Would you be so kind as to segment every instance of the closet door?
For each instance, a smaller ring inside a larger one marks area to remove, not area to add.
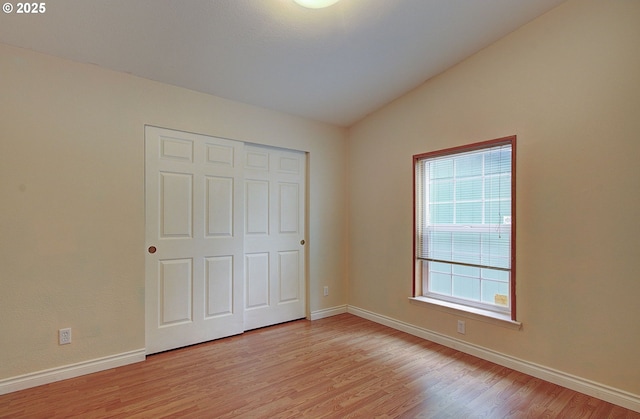
[[[146,126],[145,140],[146,286],[146,349],[149,354],[241,333],[244,329],[244,238],[243,143],[229,140]]]
[[[306,316],[305,265],[305,191],[306,153],[260,146],[245,145],[244,174],[245,213],[244,242],[245,312],[244,323],[247,330],[302,318]]]

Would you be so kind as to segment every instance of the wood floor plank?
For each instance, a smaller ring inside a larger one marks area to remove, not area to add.
[[[143,362],[0,396],[0,418],[226,418],[429,418],[434,419],[489,418],[513,418],[640,419],[640,414],[448,348],[348,314],[312,321],[303,320],[251,331],[241,335],[150,356]]]

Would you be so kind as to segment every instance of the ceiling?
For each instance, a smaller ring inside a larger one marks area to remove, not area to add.
[[[91,63],[110,69],[250,104],[277,110],[340,126],[349,126],[363,117],[563,2],[565,0],[345,0],[325,9],[305,9],[289,0],[57,0],[47,2],[44,14],[0,13],[0,42],[80,62]]]

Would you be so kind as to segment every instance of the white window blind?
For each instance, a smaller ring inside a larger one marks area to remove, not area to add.
[[[417,188],[416,213],[416,257],[425,261],[454,264],[479,268],[488,268],[507,271],[511,269],[511,196],[512,148],[509,143],[483,149],[419,159],[416,164],[416,184]]]

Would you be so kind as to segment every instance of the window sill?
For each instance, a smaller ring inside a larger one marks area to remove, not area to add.
[[[512,320],[508,314],[503,314],[487,310],[480,309],[426,297],[419,296],[409,298],[411,304],[419,306],[427,306],[431,308],[451,314],[504,327],[515,330],[520,330],[522,327],[522,323],[517,321]]]

